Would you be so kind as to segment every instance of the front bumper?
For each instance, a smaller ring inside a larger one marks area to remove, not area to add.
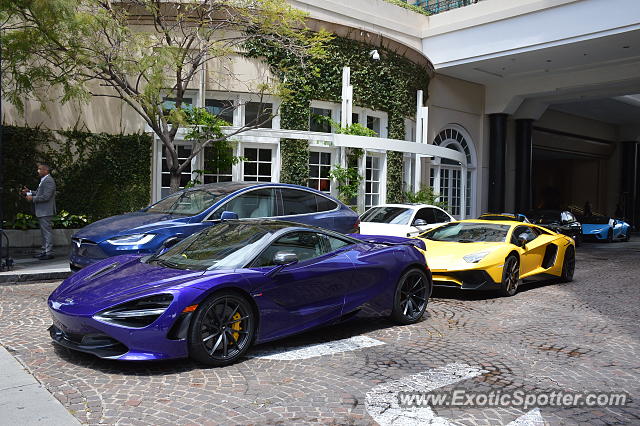
[[[186,333],[179,334],[178,331],[184,331],[185,320],[188,326],[189,317],[183,315],[167,312],[150,325],[143,328],[133,328],[107,324],[87,316],[66,314],[50,306],[49,309],[54,323],[49,329],[52,340],[56,343],[70,349],[93,354],[101,358],[121,360],[160,360],[176,358],[184,358],[188,356]]]
[[[464,290],[477,290],[488,291],[499,290],[501,286],[500,283],[496,283],[486,271],[482,270],[454,271],[436,271],[432,270],[433,287],[457,288]]]
[[[121,246],[115,247],[111,246],[106,243],[97,243],[86,239],[72,238],[72,244],[69,259],[71,269],[76,271],[110,257],[122,255],[151,254],[155,252],[156,247],[136,246]]]

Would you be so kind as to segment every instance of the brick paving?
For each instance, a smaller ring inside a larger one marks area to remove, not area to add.
[[[575,281],[568,284],[545,283],[526,286],[512,299],[481,293],[436,292],[423,322],[409,326],[397,326],[386,320],[357,320],[280,341],[274,345],[295,347],[363,335],[386,344],[302,360],[276,360],[252,357],[226,368],[205,368],[188,360],[147,363],[125,363],[103,360],[52,345],[46,330],[50,323],[45,300],[58,282],[0,286],[0,341],[80,422],[92,424],[270,424],[281,423],[374,424],[365,407],[366,394],[376,386],[455,362],[482,368],[483,374],[454,386],[476,391],[604,391],[627,391],[633,400],[624,407],[596,408],[541,407],[542,417],[550,424],[640,424],[640,279],[640,242],[625,243],[585,245],[578,250]],[[434,408],[435,413],[455,424],[506,424],[527,412],[518,408]],[[255,349],[269,350],[268,344]]]

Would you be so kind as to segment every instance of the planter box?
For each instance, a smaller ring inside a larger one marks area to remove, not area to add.
[[[39,229],[32,229],[28,230],[4,230],[9,240],[9,245],[10,249],[19,248],[40,248],[42,244],[41,233]],[[54,246],[71,246],[71,236],[79,229],[53,229]],[[3,241],[3,245],[5,245],[7,241]]]

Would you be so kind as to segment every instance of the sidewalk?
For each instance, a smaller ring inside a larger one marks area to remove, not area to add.
[[[32,254],[23,250],[11,252],[10,256],[14,261],[14,265],[11,271],[0,271],[0,285],[5,284],[15,284],[23,282],[52,280],[63,279],[69,276],[71,273],[69,266],[68,255],[69,247],[56,247],[55,258],[50,260],[40,260],[32,257]]]
[[[7,425],[44,425],[51,426],[76,425],[80,423],[66,408],[15,359],[11,355],[4,347],[0,344],[0,414],[1,418],[0,423]]]

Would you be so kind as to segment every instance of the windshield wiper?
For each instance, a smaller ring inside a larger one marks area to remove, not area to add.
[[[182,269],[180,268],[179,268],[177,263],[170,262],[163,259],[156,259],[156,260],[160,265],[174,269]]]
[[[465,239],[461,239],[457,241],[460,243],[472,243],[476,241]]]

